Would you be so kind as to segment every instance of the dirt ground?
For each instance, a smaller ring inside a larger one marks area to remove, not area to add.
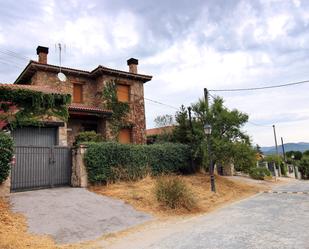
[[[224,204],[244,198],[267,188],[260,184],[249,183],[244,181],[236,181],[219,176],[216,176],[216,183],[217,193],[210,192],[210,181],[209,176],[202,174],[194,174],[196,175],[184,176],[182,177],[193,193],[197,201],[198,208],[193,211],[189,211],[185,209],[181,209],[175,210],[167,209],[159,204],[155,198],[154,190],[155,182],[156,182],[154,178],[149,177],[137,182],[123,182],[107,185],[109,186],[95,186],[90,188],[90,190],[100,194],[120,199],[131,205],[137,209],[153,215],[160,218],[160,217],[185,215],[189,215],[208,212]]]

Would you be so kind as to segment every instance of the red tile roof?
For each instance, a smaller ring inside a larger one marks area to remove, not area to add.
[[[165,127],[156,128],[148,129],[146,130],[146,134],[147,136],[158,135],[165,133],[171,133],[173,130],[175,126],[167,126]]]
[[[151,80],[152,76],[141,74],[137,74],[115,69],[110,68],[99,65],[98,67],[91,71],[88,71],[77,69],[66,67],[61,67],[61,70],[66,74],[71,75],[69,74],[79,75],[92,78],[102,74],[103,73],[119,77],[119,76],[122,77],[132,79],[139,80],[145,83]],[[44,64],[31,60],[15,81],[16,84],[19,84],[31,79],[35,72],[39,70],[44,70],[54,72],[59,72],[59,66],[48,64]]]
[[[66,94],[68,93],[64,93],[57,91],[54,89],[44,86],[31,85],[13,84],[8,84],[0,83],[0,88],[3,87],[3,88],[16,89],[16,90],[21,89],[36,91],[37,91],[48,94]]]
[[[100,108],[93,106],[88,106],[83,104],[79,104],[73,103],[69,105],[68,109],[72,111],[90,112],[99,113],[111,114],[113,112],[110,110],[108,110]]]

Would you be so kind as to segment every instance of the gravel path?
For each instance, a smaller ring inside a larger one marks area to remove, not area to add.
[[[106,248],[113,249],[131,248],[148,249],[256,249],[309,249],[309,194],[267,193],[263,193],[228,206],[212,213],[184,221],[164,227],[147,231],[141,231],[123,240],[118,243],[114,243]],[[287,191],[306,191],[309,186],[309,181],[298,181],[287,185],[275,187],[279,190],[283,189]]]
[[[15,212],[20,212],[27,217],[30,232],[38,234],[45,234],[52,235],[55,240],[59,243],[71,243],[95,239],[104,234],[125,229],[134,225],[142,223],[151,219],[151,216],[137,211],[130,206],[121,201],[95,194],[84,189],[80,188],[57,188],[50,189],[15,193],[11,195],[11,203]]]

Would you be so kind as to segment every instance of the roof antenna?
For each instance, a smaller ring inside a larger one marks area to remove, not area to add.
[[[61,58],[62,53],[61,55],[62,51],[62,46],[59,42],[58,44],[59,54],[59,73],[57,75],[58,79],[62,82],[64,82],[68,79],[67,78],[65,74],[61,72],[61,62],[62,56]]]

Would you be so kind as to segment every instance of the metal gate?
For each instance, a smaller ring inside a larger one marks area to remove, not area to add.
[[[16,191],[27,190],[39,188],[46,188],[65,185],[70,185],[71,181],[71,157],[72,159],[71,149],[68,147],[53,146],[49,147],[39,146],[16,146],[15,148],[16,164],[12,167],[11,176],[11,190]]]

